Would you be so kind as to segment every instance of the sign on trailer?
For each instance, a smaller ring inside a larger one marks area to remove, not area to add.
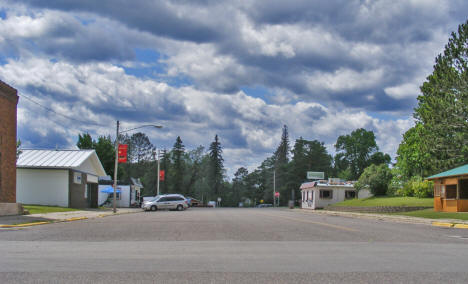
[[[324,172],[316,172],[308,171],[307,174],[307,179],[324,179]]]

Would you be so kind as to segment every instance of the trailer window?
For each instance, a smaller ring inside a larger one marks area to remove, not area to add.
[[[352,199],[356,197],[356,192],[353,190],[346,190],[345,193],[345,198],[348,199]]]
[[[323,199],[332,199],[333,195],[333,191],[331,190],[320,190],[320,198]]]

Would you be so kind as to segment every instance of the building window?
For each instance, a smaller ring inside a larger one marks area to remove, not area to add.
[[[356,191],[352,190],[346,190],[345,193],[345,199],[352,199],[356,197]]]
[[[116,192],[116,200],[121,200],[121,196],[120,192]],[[113,193],[111,193],[110,195],[109,193],[109,197],[112,201],[113,197]]]
[[[444,185],[440,184],[435,184],[434,187],[434,195],[435,197],[439,197],[442,196],[443,198],[445,190],[444,189]]]
[[[459,194],[460,194],[459,198],[462,199],[468,199],[468,179],[463,179],[459,180]]]
[[[333,197],[333,190],[320,190],[320,198],[323,199],[332,199]]]
[[[445,188],[445,198],[448,199],[456,199],[457,195],[457,185],[446,185]]]

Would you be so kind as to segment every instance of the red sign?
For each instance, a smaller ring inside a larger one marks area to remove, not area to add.
[[[274,196],[277,197],[281,196],[280,195],[280,193],[279,192],[275,192]]]
[[[164,170],[160,170],[159,176],[160,180],[160,181],[164,181],[165,175],[165,171]]]
[[[118,149],[118,162],[121,163],[126,163],[127,161],[127,155],[128,145],[126,144],[119,144]]]

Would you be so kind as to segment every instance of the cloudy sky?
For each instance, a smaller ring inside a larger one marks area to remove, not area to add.
[[[252,169],[273,152],[279,142],[282,125],[287,124],[292,142],[299,137],[324,141],[331,153],[338,136],[362,127],[375,132],[380,149],[394,156],[402,135],[413,123],[412,116],[421,83],[432,71],[435,56],[442,52],[451,32],[467,19],[468,3],[462,0],[442,1],[421,0],[405,1],[298,1],[241,1],[201,0],[197,1],[93,0],[62,1],[56,0],[0,0],[0,79],[18,89],[21,98],[18,107],[18,136],[27,148],[74,148],[79,133],[88,132],[93,136],[115,134],[116,120],[120,120],[124,129],[150,123],[163,124],[162,130],[143,129],[158,148],[170,148],[179,134],[188,150],[200,145],[208,146],[217,133],[220,137],[229,174],[242,165]]]

